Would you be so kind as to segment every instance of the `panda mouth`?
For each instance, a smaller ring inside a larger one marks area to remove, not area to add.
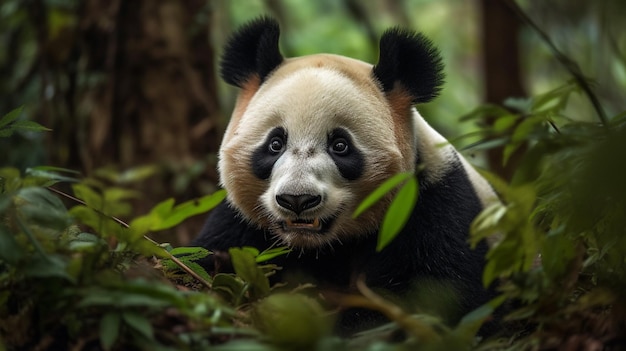
[[[284,230],[306,230],[316,232],[322,231],[324,224],[320,218],[317,217],[313,219],[286,219],[282,224]]]

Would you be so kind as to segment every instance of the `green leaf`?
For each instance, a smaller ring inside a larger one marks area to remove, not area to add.
[[[23,271],[26,276],[40,278],[62,278],[70,282],[74,282],[75,278],[68,274],[67,269],[67,262],[61,257],[48,255],[44,257],[40,256],[35,256],[28,262]]]
[[[136,191],[118,187],[110,187],[103,191],[104,199],[106,204],[115,204],[123,200],[140,198],[141,194]]]
[[[159,171],[159,167],[154,165],[145,165],[128,169],[120,173],[119,171],[113,168],[101,168],[96,170],[95,173],[98,177],[108,180],[113,183],[118,184],[129,184],[141,181],[158,173]]]
[[[19,169],[12,167],[4,167],[0,169],[0,193],[5,193],[18,190],[22,186],[21,174]],[[10,199],[8,196],[5,198]],[[3,210],[0,208],[0,212]]]
[[[141,279],[135,279],[137,280],[130,281],[121,286],[120,289],[125,293],[135,294],[138,296],[142,295],[155,301],[161,300],[162,301],[170,306],[181,307],[185,304],[185,299],[178,290],[169,284],[162,284],[152,281]]]
[[[52,129],[47,128],[43,126],[36,122],[28,120],[19,120],[11,124],[10,128],[11,128],[17,131],[51,131]]]
[[[95,210],[102,210],[104,205],[103,201],[103,197],[91,188],[84,184],[81,183],[77,184],[73,184],[72,188],[76,197],[84,201],[87,205],[89,207]]]
[[[13,135],[14,131],[12,128],[8,127],[7,127],[3,129],[0,129],[0,137],[3,138],[7,138]]]
[[[575,257],[576,252],[571,239],[567,238],[563,231],[558,231],[547,236],[542,252],[542,266],[547,276],[554,281],[558,281],[562,276],[566,274],[572,259]]]
[[[80,223],[90,227],[91,228],[96,230],[100,229],[103,221],[103,217],[98,213],[92,209],[83,205],[79,205],[75,206],[69,210],[69,214]]]
[[[568,99],[571,94],[580,90],[579,86],[574,79],[569,81],[569,82],[546,93],[539,95],[532,100],[534,100],[532,109],[535,113],[539,112],[539,113],[552,110],[558,111],[565,107]]]
[[[174,207],[175,199],[168,199],[158,204],[146,215],[137,218],[132,221],[130,225],[131,229],[136,237],[140,237],[150,231],[157,231],[171,228],[179,224],[190,217],[206,212],[212,209],[224,200],[226,194],[226,190],[220,190],[210,195],[183,203]]]
[[[196,260],[204,258],[208,256],[212,252],[202,247],[178,247],[171,250],[170,253],[171,254],[182,260]]]
[[[241,251],[242,250],[248,253],[254,257],[256,258],[259,254],[260,253],[259,250],[255,247],[247,246],[243,246],[245,247],[241,247]]]
[[[61,200],[45,188],[37,187],[21,188],[16,196],[16,203],[20,203],[20,212],[30,226],[34,225],[43,226],[47,228],[61,230],[65,229],[69,224],[69,217],[66,209]]]
[[[505,132],[515,125],[517,122],[519,117],[516,115],[510,114],[505,115],[501,116],[494,121],[493,125],[493,129],[495,133],[501,133]]]
[[[43,183],[42,185],[48,186],[53,184],[57,182],[66,182],[75,183],[79,181],[79,179],[65,176],[58,174],[53,171],[44,169],[39,167],[35,168],[27,168],[25,172],[26,175],[37,178],[43,178],[41,179],[52,181],[52,183]]]
[[[473,249],[477,246],[479,242],[499,232],[499,228],[498,225],[506,214],[507,208],[499,202],[496,202],[485,208],[473,221],[471,227],[471,233],[470,242]]]
[[[411,215],[418,197],[418,183],[415,177],[411,176],[398,192],[390,205],[384,217],[378,239],[376,250],[379,252],[391,242],[403,228]]]
[[[68,247],[71,251],[76,252],[90,252],[94,250],[100,246],[107,247],[107,242],[95,235],[90,233],[80,233],[78,236],[69,242]]]
[[[211,350],[218,351],[275,351],[277,350],[275,346],[262,344],[255,340],[237,339],[235,339],[219,345],[211,346]]]
[[[120,324],[121,318],[119,313],[115,312],[105,313],[100,322],[99,329],[100,342],[104,350],[110,350],[113,346],[118,338],[120,329]]]
[[[231,257],[232,263],[236,274],[251,285],[253,298],[261,298],[269,293],[269,281],[257,264],[254,255],[242,248],[235,248],[229,248],[229,253]]]
[[[298,294],[277,293],[264,298],[254,305],[251,315],[253,324],[258,329],[269,339],[271,343],[277,345],[286,350],[311,350],[323,336],[328,335],[331,329],[327,315],[317,300],[310,297]]]
[[[196,263],[191,261],[184,261],[185,265],[205,280],[211,283],[212,279],[212,277],[203,267]]]
[[[286,254],[292,251],[292,250],[287,247],[275,247],[277,248],[273,248],[265,250],[259,254],[257,255],[255,259],[257,263],[261,263],[269,260],[278,256]]]
[[[11,111],[5,115],[0,119],[0,129],[14,121],[22,115],[25,106],[21,106]]]
[[[507,107],[515,110],[525,114],[530,114],[533,103],[533,99],[531,98],[510,97],[504,100],[503,105]]]
[[[413,174],[409,172],[402,173],[398,173],[384,182],[375,190],[364,199],[354,212],[352,216],[354,218],[356,218],[386,195],[398,185],[407,179],[413,176]]]
[[[23,115],[23,111],[24,107],[23,106],[13,110],[7,114],[3,116],[0,120],[0,137],[7,137],[12,135],[16,131],[50,131],[51,129],[44,127],[38,123],[28,120],[18,120]]]
[[[167,229],[175,226],[190,217],[209,211],[223,201],[226,196],[226,191],[221,189],[210,195],[205,196],[199,199],[189,201],[176,206],[172,210],[158,225],[151,227],[151,230],[155,231]]]
[[[131,312],[124,312],[122,315],[124,322],[147,339],[153,339],[153,329],[151,324],[149,320],[145,317],[139,314]]]
[[[36,166],[28,169],[32,170],[41,171],[53,172],[64,173],[68,173],[76,175],[80,175],[81,173],[82,172],[76,170],[59,167],[51,166]]]
[[[473,152],[492,149],[505,145],[509,142],[509,138],[510,137],[506,136],[497,138],[481,140],[477,142],[471,144],[467,146],[462,149],[463,151],[470,150],[475,151]]]
[[[455,332],[474,336],[478,331],[484,322],[490,317],[497,307],[498,307],[507,300],[505,295],[501,295],[488,302],[465,315],[461,320]]]
[[[245,286],[241,279],[232,274],[218,273],[213,278],[212,289],[227,294],[230,299],[234,300],[239,298],[243,294],[243,290]]]
[[[498,105],[492,104],[483,104],[467,114],[460,117],[459,120],[463,122],[476,119],[482,120],[486,117],[494,118],[503,115],[510,114],[510,112],[504,108]]]
[[[10,232],[6,226],[0,224],[0,260],[10,264],[16,264],[22,257],[24,253],[22,248],[15,239],[14,235]]]
[[[211,281],[211,277],[206,271],[206,270],[193,261],[207,257],[211,252],[205,248],[199,247],[179,247],[171,250],[170,253],[175,256],[189,268],[206,280]],[[164,258],[161,262],[164,267],[169,270],[178,270],[181,268],[172,259]]]
[[[178,306],[182,305],[181,296],[174,292],[167,293],[167,292],[156,290],[156,286],[153,286],[154,291],[134,291],[126,287],[121,290],[97,288],[90,289],[85,297],[78,303],[78,307],[93,307],[98,306],[103,307],[126,308],[138,307],[147,308],[162,308],[174,305]]]

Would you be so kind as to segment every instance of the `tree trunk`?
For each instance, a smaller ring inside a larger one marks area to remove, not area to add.
[[[84,171],[89,176],[97,169],[108,166],[123,170],[143,165],[156,165],[160,169],[159,176],[150,178],[140,186],[141,197],[135,204],[133,215],[142,215],[158,202],[175,195],[181,200],[204,195],[217,183],[214,158],[208,156],[216,154],[222,134],[213,61],[214,57],[209,38],[211,13],[208,2],[199,0],[180,1],[176,0],[85,0],[76,10],[77,21],[69,57],[54,67],[55,77],[61,82],[54,88],[66,95],[64,100],[54,99],[56,109],[43,106],[43,114],[52,113],[54,117],[50,125],[55,131],[51,133],[50,164]],[[199,227],[198,222],[188,226],[177,226],[178,240],[169,237],[167,241],[175,243],[187,242]],[[49,44],[49,51],[40,58],[42,64],[50,61],[56,48]],[[208,172],[208,176],[198,176],[196,168]]]
[[[522,97],[526,95],[521,80],[521,74],[518,33],[520,22],[517,16],[507,4],[507,0],[481,0],[483,45],[483,61],[485,76],[485,99],[487,103],[502,104],[505,99],[511,97]],[[521,148],[511,156],[507,164],[503,166],[503,148],[490,149],[487,154],[490,167],[492,171],[505,179],[511,179],[513,173],[525,148]],[[493,123],[489,119],[487,123]]]

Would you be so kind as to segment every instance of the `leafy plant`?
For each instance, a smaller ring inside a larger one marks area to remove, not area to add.
[[[408,220],[412,212],[418,197],[418,183],[416,177],[411,173],[398,173],[384,182],[375,190],[365,198],[353,213],[353,218],[356,218],[373,205],[394,190],[398,186],[402,185],[393,198],[384,216],[378,238],[376,250],[379,252],[393,240],[400,232]]]
[[[513,101],[518,112],[490,108],[477,112],[472,118],[488,113],[495,119],[493,126],[483,130],[483,145],[500,139],[506,142],[505,151],[514,149],[525,143],[526,150],[512,181],[508,184],[492,175],[486,175],[500,194],[503,201],[488,208],[474,221],[472,243],[493,235],[502,235],[502,240],[490,250],[484,276],[485,285],[504,277],[502,290],[505,297],[522,301],[524,306],[509,315],[508,320],[525,320],[537,324],[537,331],[518,341],[518,345],[596,342],[611,344],[624,330],[625,306],[615,298],[626,288],[626,273],[622,256],[626,249],[626,219],[623,215],[626,203],[626,167],[623,156],[626,145],[626,117],[619,115],[604,123],[573,120],[561,114],[570,94],[579,91],[573,82],[535,98]],[[591,331],[582,331],[582,325],[588,325]]]
[[[143,229],[161,229],[198,213],[198,208],[209,209],[222,194],[200,199],[195,203],[176,206],[164,206],[139,219],[137,227],[127,226],[114,216],[128,214],[130,207],[126,201],[137,194],[115,187],[97,188],[93,179],[73,184],[74,200],[81,203],[68,210],[57,195],[62,192],[44,187],[63,178],[48,168],[22,176],[17,169],[3,168],[0,172],[2,191],[0,195],[0,297],[0,341],[13,349],[60,349],[98,345],[107,350],[132,345],[137,348],[164,349],[178,345],[206,344],[211,337],[219,337],[226,329],[231,336],[239,334],[239,328],[233,329],[234,310],[218,301],[215,295],[177,289],[153,268],[156,257],[168,257],[167,250],[144,237]],[[227,328],[216,333],[210,328]],[[174,332],[176,324],[181,331]]]
[[[33,132],[48,131],[52,130],[43,126],[36,122],[28,120],[22,119],[19,117],[23,116],[23,106],[13,110],[7,114],[0,118],[0,137],[8,137],[16,132],[35,131]]]

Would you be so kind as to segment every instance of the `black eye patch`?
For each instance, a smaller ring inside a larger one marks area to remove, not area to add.
[[[254,175],[260,179],[269,179],[274,165],[286,149],[287,137],[286,131],[281,127],[277,127],[270,132],[266,138],[264,143],[261,145],[253,152],[251,160],[251,167]]]
[[[341,175],[348,180],[357,180],[363,173],[365,165],[364,158],[362,154],[355,146],[349,133],[344,129],[340,128],[336,128],[329,134],[327,144],[327,151],[335,163]]]

